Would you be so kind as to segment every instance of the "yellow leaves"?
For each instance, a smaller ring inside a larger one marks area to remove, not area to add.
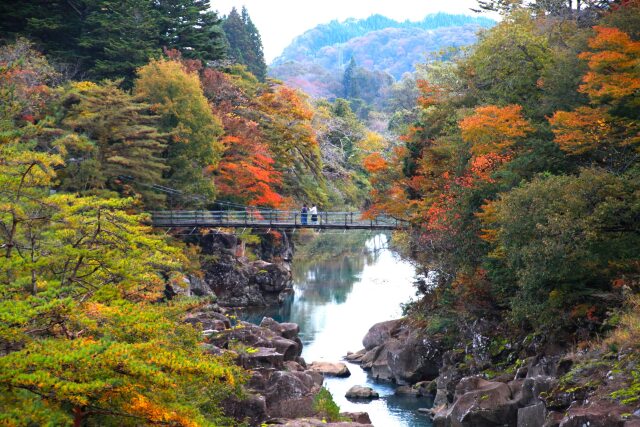
[[[459,122],[463,140],[472,144],[471,150],[474,155],[480,155],[495,152],[500,153],[505,151],[512,146],[517,138],[525,136],[533,130],[530,124],[522,115],[522,107],[518,105],[511,105],[504,107],[500,107],[493,105],[489,105],[476,108],[473,114],[465,118]]]
[[[481,222],[485,227],[481,229],[481,232],[479,236],[482,240],[492,243],[496,242],[498,237],[498,230],[493,226],[497,221],[497,211],[495,203],[491,201],[485,200],[485,203],[480,207],[480,211],[475,213],[475,216],[479,218]]]
[[[81,92],[94,90],[98,88],[98,85],[92,82],[86,81],[82,81],[78,82],[72,82],[71,87]]]

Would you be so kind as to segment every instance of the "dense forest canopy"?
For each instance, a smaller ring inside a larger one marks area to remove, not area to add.
[[[266,76],[261,38],[246,9],[219,18],[208,0],[37,0],[0,2],[0,378],[0,423],[10,425],[238,425],[223,409],[227,399],[242,399],[248,374],[229,357],[204,351],[201,332],[183,321],[186,313],[211,301],[167,295],[168,286],[183,287],[188,274],[201,274],[197,249],[149,226],[148,210],[211,208],[222,202],[246,207],[296,209],[306,201],[323,209],[366,209],[368,217],[383,213],[410,222],[409,230],[395,234],[395,247],[416,262],[427,280],[418,281],[419,299],[405,307],[410,322],[452,351],[475,351],[472,325],[487,325],[492,359],[507,371],[521,365],[520,353],[507,342],[525,341],[539,346],[573,346],[588,358],[601,359],[619,378],[615,390],[600,382],[581,383],[593,396],[632,412],[640,401],[640,315],[640,2],[636,0],[479,1],[479,8],[499,11],[504,16],[497,25],[481,19],[435,15],[417,23],[399,23],[380,16],[329,24],[302,36],[293,44],[323,55],[336,44],[445,26],[443,35],[470,21],[485,27],[474,44],[443,53],[397,80],[355,55],[340,63],[337,88],[329,99],[316,99]],[[469,374],[492,375],[481,367],[462,364]],[[577,386],[576,375],[560,384],[560,393]]]

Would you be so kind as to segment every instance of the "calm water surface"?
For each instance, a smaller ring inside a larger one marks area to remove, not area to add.
[[[325,261],[299,260],[298,265],[294,260],[294,293],[282,307],[269,308],[244,314],[245,319],[259,324],[263,316],[269,316],[281,322],[294,322],[300,325],[300,337],[304,344],[302,356],[309,363],[316,361],[341,361],[348,351],[356,351],[362,348],[362,339],[373,324],[401,317],[401,304],[410,301],[415,294],[413,283],[415,271],[410,264],[401,260],[389,250],[380,248],[386,246],[386,236],[380,235],[366,241],[357,251],[351,251]],[[431,401],[425,398],[394,396],[395,387],[392,383],[375,381],[357,365],[347,363],[352,375],[345,379],[327,378],[324,383],[343,412],[367,411],[376,427],[400,427],[431,426],[427,416],[417,413],[418,407],[431,407]],[[343,396],[352,385],[367,385],[380,393],[381,399],[366,402],[349,401]]]

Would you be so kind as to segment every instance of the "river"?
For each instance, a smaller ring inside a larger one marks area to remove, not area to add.
[[[362,339],[373,324],[401,317],[401,305],[415,296],[414,279],[415,271],[412,265],[402,260],[386,247],[387,237],[383,234],[364,239],[348,251],[341,251],[338,256],[320,257],[317,262],[312,259],[294,260],[294,292],[282,306],[244,313],[245,320],[258,324],[264,316],[269,316],[280,322],[294,322],[300,326],[300,336],[304,345],[302,356],[309,363],[320,360],[331,361],[341,361],[348,351],[356,351],[362,348]],[[352,376],[345,378],[326,378],[325,385],[342,411],[354,412],[367,411],[375,427],[400,427],[431,426],[428,417],[417,412],[418,407],[431,407],[430,399],[394,395],[395,384],[374,380],[356,364],[347,363]],[[351,401],[345,398],[346,391],[353,385],[365,385],[373,388],[380,394],[380,398],[369,402]]]

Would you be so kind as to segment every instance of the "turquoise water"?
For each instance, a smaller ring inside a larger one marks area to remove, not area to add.
[[[401,305],[415,296],[414,279],[415,271],[412,265],[400,259],[390,250],[378,248],[386,246],[386,237],[382,235],[369,239],[359,250],[316,263],[307,259],[302,269],[294,268],[294,292],[283,306],[264,309],[243,314],[244,319],[259,324],[263,316],[269,316],[280,322],[294,322],[300,325],[300,337],[304,344],[303,357],[309,363],[316,361],[341,361],[348,351],[356,351],[362,348],[362,339],[372,325],[378,322],[399,318],[401,314]],[[352,376],[343,379],[326,378],[325,385],[342,411],[367,411],[375,427],[402,427],[431,426],[428,417],[417,412],[419,407],[430,407],[432,402],[425,398],[395,396],[393,383],[375,381],[356,364],[348,364]],[[351,402],[343,396],[352,385],[366,385],[375,389],[381,395],[380,399],[367,402]]]

